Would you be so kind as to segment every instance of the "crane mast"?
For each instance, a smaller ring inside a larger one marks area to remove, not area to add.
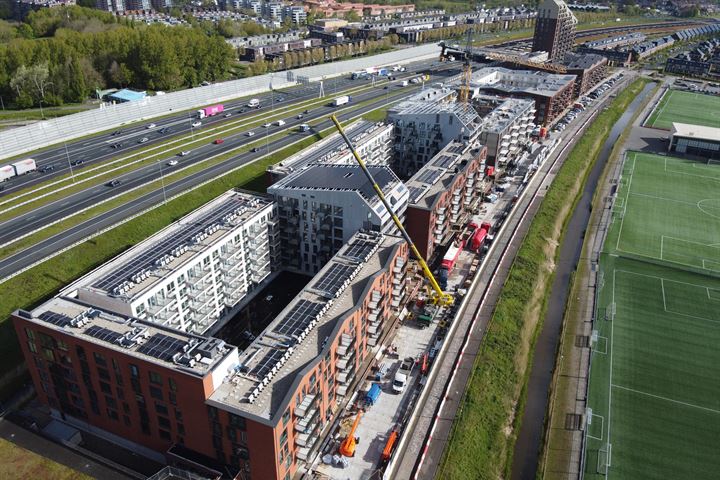
[[[331,115],[331,119],[335,125],[338,131],[350,149],[354,157],[365,175],[371,183],[376,194],[390,215],[393,221],[403,237],[408,244],[413,254],[417,259],[434,292],[431,298],[432,302],[442,305],[451,305],[454,301],[453,296],[443,291],[430,270],[427,264],[413,242],[399,219],[395,214],[380,188],[345,132],[335,115]]]

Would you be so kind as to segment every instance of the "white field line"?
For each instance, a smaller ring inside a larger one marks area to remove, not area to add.
[[[133,162],[127,163],[112,169],[106,170],[98,174],[78,180],[47,193],[37,195],[37,192],[47,189],[72,179],[72,177],[66,177],[51,182],[29,191],[24,192],[0,202],[1,206],[28,195],[34,195],[31,199],[8,207],[0,211],[0,214],[10,211],[20,206],[30,203],[78,184],[86,182],[117,170],[154,157],[154,156],[167,154],[168,148],[181,148],[199,141],[240,128],[242,123],[250,123],[264,119],[271,120],[280,116],[285,117],[289,114],[293,114],[300,109],[327,101],[327,96],[320,99],[308,99],[287,110],[272,112],[269,116],[264,112],[248,117],[227,122],[211,128],[202,129],[196,133],[190,133],[191,140],[187,141],[187,135],[173,140],[149,147],[145,150],[129,154],[123,157],[97,165],[83,171],[80,175],[84,175],[111,165],[128,160],[141,155],[148,155]],[[346,93],[357,93],[374,87],[365,85],[364,87],[355,87],[341,92]],[[179,145],[171,146],[180,142],[186,142]],[[157,150],[162,150],[156,153],[150,153]],[[192,120],[188,117],[184,122]],[[199,139],[193,139],[197,135]],[[246,132],[237,132],[241,134]]]
[[[670,198],[652,195],[640,193],[631,193],[631,195],[640,197],[649,198],[671,202],[679,203],[689,205],[696,207],[698,202],[689,202]]]
[[[610,444],[611,438],[611,430],[612,422],[611,424],[612,408],[612,392],[613,356],[614,330],[614,325],[617,318],[617,314],[614,314],[611,323],[611,324],[609,355],[609,372],[608,391],[607,434],[607,443]],[[615,299],[616,277],[617,270],[613,269],[613,284],[611,300],[613,305],[615,305]],[[609,471],[606,471],[606,479],[609,475]],[[608,451],[608,465],[610,461]]]
[[[592,413],[590,418],[596,418],[594,417],[600,418],[600,436],[599,438],[591,435],[588,433],[588,438],[591,438],[597,440],[602,441],[603,437],[604,429],[604,418],[603,416]]]
[[[162,201],[143,210],[135,214],[81,239],[66,247],[56,251],[21,269],[12,273],[12,274],[0,279],[1,284],[28,270],[73,248],[114,228],[123,224],[164,204],[166,202]],[[207,180],[182,191],[173,196],[167,198],[167,201],[171,201],[183,195],[201,187],[224,176],[246,167],[263,159],[274,152],[263,155],[242,165],[236,167]],[[344,122],[352,121],[370,112],[367,112],[353,116]],[[302,138],[282,148],[287,148],[305,139]],[[380,109],[397,101],[393,101],[377,108]],[[13,253],[13,256],[19,256],[23,251]],[[8,265],[11,265],[17,262],[13,262]]]
[[[660,279],[662,294],[663,301],[664,311],[668,312],[666,300],[666,295],[664,287],[664,280],[665,279],[661,278]]]
[[[713,413],[720,414],[720,410],[718,410],[693,404],[654,394],[635,389],[620,385],[612,384],[611,387],[620,389],[661,400],[680,405]]]
[[[630,178],[628,182],[626,196],[623,205],[624,213],[627,211],[627,206],[631,189],[632,182],[636,161],[636,155],[633,155],[633,161],[632,168],[629,174]],[[625,214],[623,213],[621,220],[617,239],[616,246],[616,250],[619,250],[619,245],[621,238],[624,221]]]

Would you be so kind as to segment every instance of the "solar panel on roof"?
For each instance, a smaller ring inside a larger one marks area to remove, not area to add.
[[[136,351],[163,361],[170,361],[175,354],[181,351],[183,347],[187,342],[164,334],[156,333],[151,337],[141,346]]]
[[[335,263],[333,263],[329,268],[311,287],[312,288],[326,293],[331,297],[336,297],[338,292],[344,288],[345,284],[353,275],[357,269],[357,266],[351,266]]]
[[[207,229],[221,223],[224,217],[247,205],[247,201],[243,198],[231,197],[208,212],[184,226],[166,238],[135,256],[128,261],[114,269],[94,283],[94,287],[110,292],[129,279],[135,274],[143,270],[154,270],[156,261],[165,256],[169,255],[177,248],[191,243],[191,239],[202,233]]]
[[[363,239],[359,239],[352,242],[342,254],[344,257],[361,262],[366,261],[375,249],[377,244],[376,242],[370,241]]]
[[[324,308],[323,304],[302,299],[298,302],[285,317],[283,317],[273,331],[279,334],[297,338],[309,325],[312,321],[316,319],[320,312]]]
[[[263,357],[252,369],[249,373],[259,378],[264,378],[280,360],[286,351],[279,349],[269,349],[267,353]]]
[[[43,320],[59,327],[64,327],[71,324],[72,318],[66,315],[54,312],[47,311],[42,313],[37,317]]]
[[[426,184],[433,185],[441,178],[444,173],[443,171],[436,169],[426,169],[418,175],[417,180],[421,182]]]
[[[428,188],[427,186],[413,186],[408,188],[409,192],[409,203],[417,203],[422,197],[426,192]]]
[[[116,343],[123,335],[117,332],[98,326],[90,326],[84,333],[97,339],[110,343]]]
[[[436,166],[444,168],[450,168],[456,161],[457,157],[455,156],[442,155],[433,162]]]

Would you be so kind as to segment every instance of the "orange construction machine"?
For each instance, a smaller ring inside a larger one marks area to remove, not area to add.
[[[351,429],[344,441],[341,444],[339,448],[339,453],[346,457],[353,457],[355,452],[356,446],[356,441],[354,435],[359,423],[361,417],[363,413],[361,409],[358,413]]]

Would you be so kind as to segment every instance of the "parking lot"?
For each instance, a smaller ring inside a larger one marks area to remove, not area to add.
[[[596,101],[604,96],[612,87],[616,82],[621,80],[624,76],[624,72],[618,72],[588,92],[578,100],[564,116],[554,124],[551,131],[556,132],[561,132],[582,112]]]

